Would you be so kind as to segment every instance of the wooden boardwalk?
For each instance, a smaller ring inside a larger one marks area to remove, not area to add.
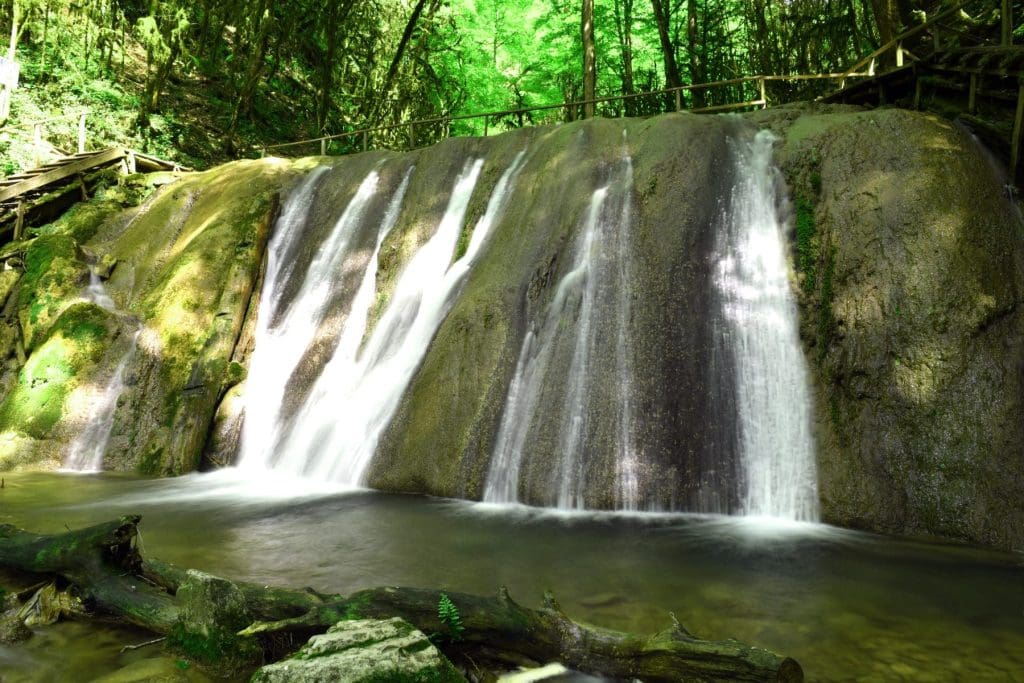
[[[47,204],[59,202],[65,206],[78,200],[88,198],[88,178],[97,172],[110,168],[116,168],[123,174],[142,172],[189,170],[177,164],[121,147],[115,147],[110,149],[73,154],[25,172],[0,179],[0,234],[10,233],[9,238],[20,239],[27,223],[32,222],[29,213],[46,215]],[[74,198],[68,202],[69,189]],[[80,188],[76,196],[74,186]]]

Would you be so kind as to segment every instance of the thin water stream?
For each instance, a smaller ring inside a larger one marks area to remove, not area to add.
[[[109,475],[36,474],[6,474],[6,487],[0,491],[0,522],[51,533],[132,512],[143,514],[142,541],[146,555],[244,580],[344,592],[375,585],[436,586],[455,591],[490,593],[505,584],[518,601],[537,606],[544,589],[552,589],[571,617],[607,627],[653,633],[671,625],[670,611],[695,634],[709,638],[733,637],[783,652],[800,660],[810,681],[1011,681],[1024,672],[1024,568],[1021,556],[887,538],[804,523],[769,526],[740,518],[608,513],[566,513],[367,492],[333,494],[311,491],[304,497],[284,499],[279,474],[267,481],[232,479],[232,472],[152,481]],[[123,644],[145,640],[144,634],[105,626],[62,624],[38,630],[37,636],[22,646],[0,646],[0,667],[6,683],[89,680],[154,652],[117,652]]]

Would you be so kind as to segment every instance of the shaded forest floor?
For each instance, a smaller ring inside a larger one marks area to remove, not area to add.
[[[137,122],[145,80],[145,54],[136,44],[122,60],[116,54],[111,63],[80,59],[86,46],[70,41],[66,33],[60,46],[50,44],[45,60],[39,46],[24,40],[18,52],[21,68],[20,86],[13,94],[10,119],[0,131],[0,176],[35,167],[34,122],[63,117],[43,124],[43,161],[77,149],[78,113],[87,111],[87,149],[101,149],[120,144],[200,170],[235,158],[258,156],[263,145],[304,138],[314,134],[308,123],[316,118],[301,92],[302,75],[283,70],[269,95],[258,99],[252,113],[241,118],[233,146],[225,139],[233,108],[233,92],[215,75],[203,74],[197,64],[183,74],[175,73],[169,78],[147,128],[140,128]]]

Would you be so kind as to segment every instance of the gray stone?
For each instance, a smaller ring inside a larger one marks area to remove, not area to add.
[[[251,683],[358,683],[364,681],[400,680],[445,683],[465,680],[422,632],[398,617],[385,620],[357,620],[340,622],[329,629],[327,633],[315,636],[290,659],[263,667],[254,674]]]

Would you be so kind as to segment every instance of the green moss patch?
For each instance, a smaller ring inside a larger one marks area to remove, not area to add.
[[[19,292],[18,307],[27,350],[31,350],[48,335],[51,325],[77,296],[88,269],[86,264],[78,258],[77,243],[71,236],[59,234],[41,236],[30,244],[25,255],[25,271]]]
[[[36,438],[46,438],[63,414],[65,399],[78,384],[81,376],[88,376],[91,369],[102,357],[117,330],[117,323],[110,313],[91,303],[81,302],[68,308],[53,325],[51,334],[29,357],[9,395],[0,406],[0,425],[7,429],[15,430]]]

